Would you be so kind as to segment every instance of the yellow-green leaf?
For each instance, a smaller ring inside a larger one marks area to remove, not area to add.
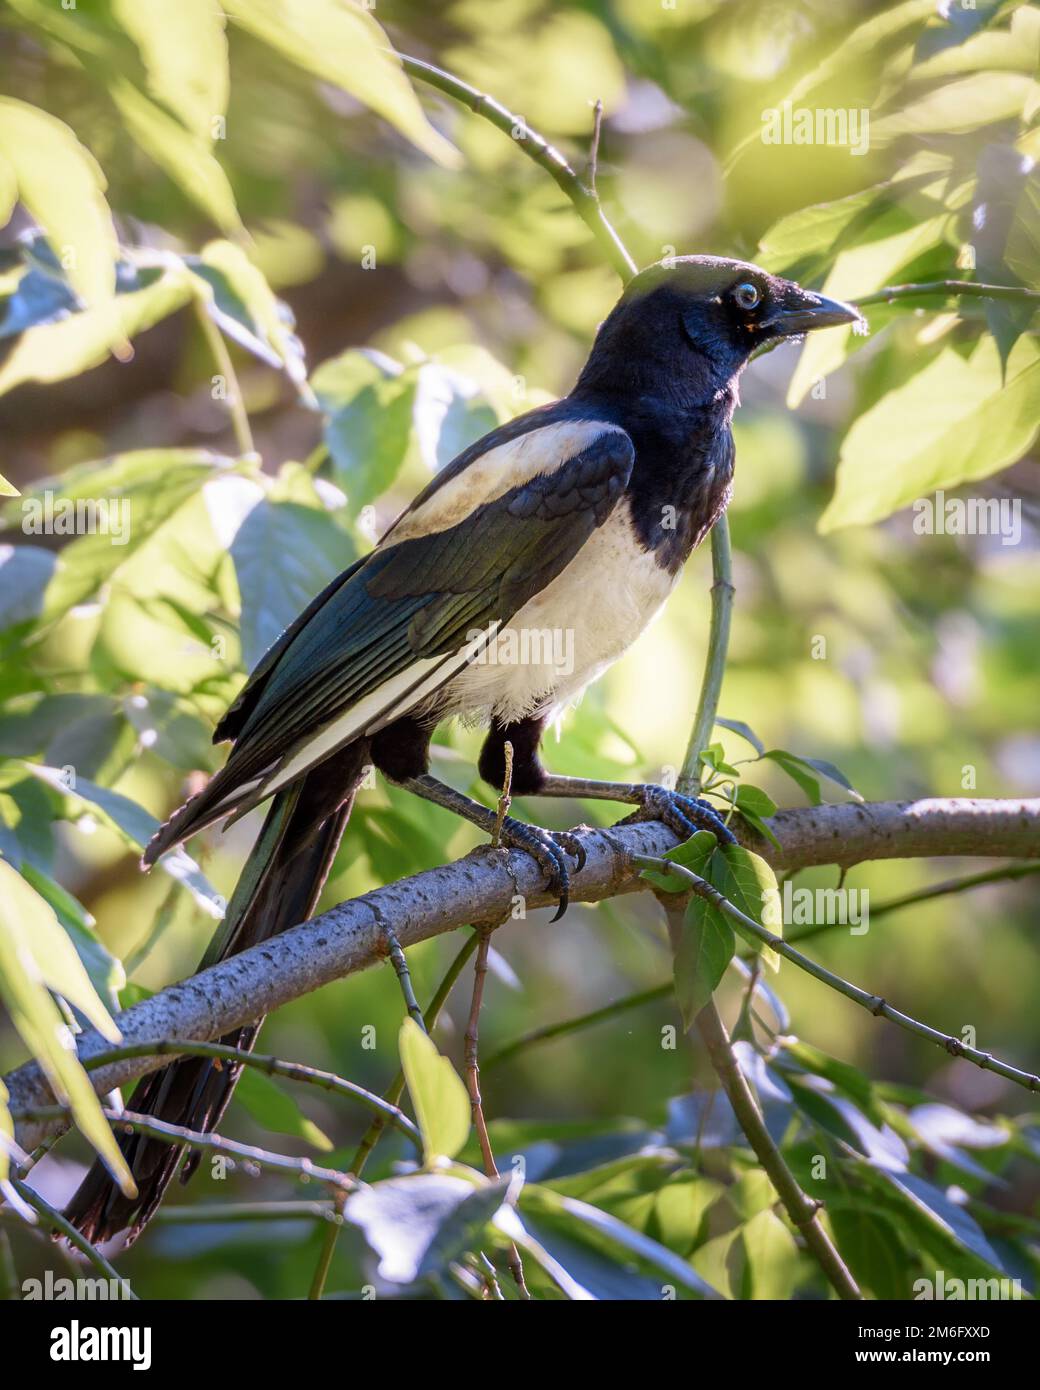
[[[12,484],[0,473],[0,496],[7,496],[16,497],[20,495],[19,490]]]
[[[410,1017],[405,1017],[400,1031],[399,1046],[402,1066],[424,1144],[424,1153],[427,1163],[438,1156],[453,1158],[465,1144],[470,1128],[470,1100],[464,1084],[449,1060],[439,1054],[435,1045]]]
[[[323,80],[335,84],[395,126],[403,135],[437,162],[447,167],[457,167],[461,159],[454,147],[429,124],[416,95],[384,31],[369,13],[357,6],[337,0],[224,0],[224,9],[237,23],[302,68]]]
[[[207,213],[223,231],[233,232],[241,228],[235,197],[226,173],[210,148],[208,139],[190,131],[126,79],[116,78],[110,83],[109,92],[125,122],[130,134],[200,208]]]
[[[134,1183],[89,1080],[76,1055],[73,1035],[49,991],[53,991],[81,1010],[105,1038],[117,1043],[121,1036],[99,997],[53,910],[6,861],[0,860],[0,996],[17,1031],[40,1065],[59,1100],[70,1106],[76,1123],[116,1177],[124,1193],[135,1195]]]
[[[141,0],[111,0],[112,13],[126,33],[135,41],[146,69],[150,94],[178,116],[182,123],[199,138],[208,142],[214,136],[214,118],[222,116],[226,109],[229,83],[224,14],[214,0]]]
[[[1008,359],[1006,381],[1002,375],[998,346],[987,335],[967,360],[950,347],[903,385],[890,392],[855,422],[842,444],[835,494],[819,522],[821,532],[879,520],[933,491],[990,475],[1020,459],[1036,436],[1040,417],[1040,348],[1028,337],[1020,338]]]
[[[124,343],[188,302],[192,293],[184,270],[170,270],[159,280],[143,289],[115,297],[111,300],[54,322],[33,327],[22,334],[13,351],[0,368],[0,395],[27,380],[50,382],[73,376],[101,363],[118,344]]]
[[[118,241],[104,192],[106,180],[98,164],[68,125],[34,106],[12,98],[0,97],[0,153],[12,170],[22,202],[40,224],[74,287],[87,305],[104,305],[114,294]]]

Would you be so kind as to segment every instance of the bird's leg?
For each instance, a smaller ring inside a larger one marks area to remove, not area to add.
[[[563,832],[551,832],[524,823],[510,816],[502,817],[428,773],[428,753],[431,728],[406,715],[373,737],[371,748],[374,763],[389,780],[423,799],[445,808],[493,836],[498,828],[499,843],[528,851],[540,866],[560,904],[554,921],[561,917],[568,904],[570,877],[566,854],[576,859],[578,872],[584,866],[585,852],[578,838]]]
[[[658,784],[615,782],[546,773],[544,783],[537,795],[553,797],[606,800],[636,805],[639,809],[620,823],[642,820],[659,820],[685,839],[702,828],[711,831],[721,843],[737,843],[736,838],[711,804],[702,798],[693,798]]]
[[[533,795],[563,798],[608,800],[638,806],[632,819],[660,820],[685,840],[699,829],[708,829],[723,843],[736,843],[736,838],[709,802],[655,784],[618,782],[565,776],[547,772],[539,759],[539,744],[547,717],[534,716],[512,724],[493,723],[480,757],[479,768],[482,777],[493,786],[501,788],[504,769],[504,745],[508,740],[514,748],[512,791],[514,795]]]
[[[560,903],[554,921],[561,917],[566,910],[569,898],[570,876],[566,855],[570,854],[576,859],[579,872],[584,865],[585,851],[577,837],[564,832],[552,832],[527,824],[507,815],[499,819],[498,814],[428,773],[397,782],[400,786],[418,796],[451,811],[492,836],[498,828],[500,843],[512,848],[523,849],[533,856],[547,877],[550,888]]]

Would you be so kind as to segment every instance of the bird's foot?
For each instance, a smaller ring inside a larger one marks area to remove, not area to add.
[[[622,824],[653,820],[660,821],[683,839],[688,839],[700,829],[710,830],[721,844],[737,844],[737,839],[713,807],[704,799],[690,797],[657,784],[645,784],[634,788],[640,795],[639,809],[618,823]]]
[[[569,832],[552,832],[507,816],[502,819],[500,830],[500,843],[510,848],[522,849],[531,855],[543,870],[553,895],[559,900],[558,910],[551,921],[556,921],[566,912],[569,901],[570,871],[567,862],[568,854],[575,860],[578,873],[585,866],[586,852],[579,838]]]

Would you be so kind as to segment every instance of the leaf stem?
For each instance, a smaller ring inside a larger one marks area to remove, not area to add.
[[[608,261],[624,282],[635,275],[639,269],[604,212],[596,189],[581,179],[563,154],[519,116],[511,112],[495,99],[453,75],[419,59],[400,54],[402,65],[410,75],[432,86],[461,103],[516,141],[527,155],[550,175],[565,194],[597,240]]]
[[[238,378],[227,345],[221,332],[210,316],[206,302],[201,295],[196,295],[193,302],[196,315],[216,367],[225,381],[227,407],[239,452],[241,456],[253,455],[257,453]]]

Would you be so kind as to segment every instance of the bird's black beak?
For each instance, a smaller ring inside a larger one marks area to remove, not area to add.
[[[763,325],[773,336],[782,337],[797,336],[816,329],[862,322],[862,315],[855,307],[844,302],[813,293],[792,285],[779,306]]]

